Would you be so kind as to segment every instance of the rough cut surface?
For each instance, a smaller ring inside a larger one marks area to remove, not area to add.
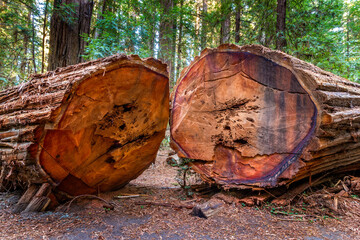
[[[351,164],[358,162],[360,153],[358,139],[360,115],[360,85],[339,77],[279,51],[274,51],[258,45],[239,46],[233,45],[222,45],[215,49],[205,49],[182,73],[175,86],[172,98],[172,111],[170,119],[171,133],[171,145],[177,152],[179,156],[193,159],[192,166],[207,182],[215,182],[225,187],[274,186],[292,182],[319,173],[346,166],[351,169]]]
[[[48,182],[56,189],[74,195],[117,189],[142,173],[154,160],[160,144],[164,136],[169,114],[168,107],[168,75],[165,64],[153,59],[141,59],[137,56],[116,55],[110,57],[55,70],[42,75],[32,76],[31,80],[21,85],[0,92],[0,141],[1,167],[0,186],[5,189],[12,187],[25,187],[30,184]]]

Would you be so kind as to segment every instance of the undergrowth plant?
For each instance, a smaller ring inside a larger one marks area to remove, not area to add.
[[[192,196],[194,194],[191,190],[191,186],[189,183],[189,176],[193,174],[191,170],[191,166],[189,166],[189,163],[193,162],[195,160],[188,158],[180,158],[177,160],[173,158],[169,158],[169,162],[168,162],[172,167],[176,167],[177,169],[177,173],[176,180],[180,186],[185,192],[187,197],[188,196]]]

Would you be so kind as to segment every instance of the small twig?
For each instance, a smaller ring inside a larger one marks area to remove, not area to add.
[[[131,196],[138,195],[144,197],[150,196],[149,195],[137,193],[119,193],[119,196]]]
[[[70,208],[71,204],[76,200],[80,198],[94,198],[96,199],[104,202],[109,206],[113,208],[114,208],[113,204],[110,203],[104,199],[100,197],[93,195],[80,195],[75,197],[68,203],[67,203],[68,205],[66,211],[67,212]]]
[[[167,203],[150,202],[135,202],[136,205],[151,205],[167,207],[178,208],[182,208],[191,209],[195,207],[192,205],[182,205]]]
[[[276,218],[277,220],[282,221],[295,221],[300,222],[304,222],[307,220],[301,219],[286,219]]]
[[[143,197],[143,195],[118,195],[120,196],[115,196],[112,198],[117,199],[125,199],[130,198]]]
[[[269,194],[273,197],[275,198],[277,197],[270,192],[265,189],[264,190],[265,192]]]

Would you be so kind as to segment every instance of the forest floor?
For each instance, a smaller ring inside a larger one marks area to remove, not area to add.
[[[103,199],[115,206],[113,211],[104,206],[104,202],[97,199],[78,199],[59,208],[55,211],[50,211],[38,213],[28,213],[14,214],[10,212],[20,196],[20,192],[0,193],[0,239],[145,239],[305,239],[309,240],[332,239],[360,239],[360,200],[355,197],[344,198],[341,205],[344,211],[329,213],[329,209],[323,204],[318,206],[318,199],[315,205],[301,203],[284,207],[278,207],[269,203],[265,203],[259,206],[248,206],[238,203],[224,202],[224,206],[217,214],[206,219],[190,215],[191,209],[178,207],[198,204],[209,200],[204,197],[200,197],[194,194],[192,198],[187,197],[184,190],[180,188],[175,179],[178,171],[165,162],[169,151],[163,149],[159,151],[157,161],[138,178],[119,191],[98,195]],[[129,195],[141,195],[133,198],[114,199],[114,196]],[[165,202],[168,206],[153,205]],[[213,197],[225,193],[216,193]]]

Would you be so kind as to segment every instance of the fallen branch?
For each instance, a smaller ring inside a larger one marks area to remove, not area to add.
[[[148,205],[161,206],[165,207],[178,208],[193,209],[194,207],[194,205],[189,205],[175,204],[167,203],[151,202],[145,201],[141,201],[139,202],[135,202],[136,205]]]
[[[72,200],[65,204],[64,207],[67,204],[68,205],[66,209],[66,211],[67,213],[70,208],[71,204],[76,200],[82,198],[92,198],[102,201],[107,204],[106,208],[110,208],[108,209],[112,210],[114,209],[114,205],[102,198],[94,195],[81,195],[74,197]]]
[[[125,199],[129,198],[144,197],[148,195],[136,194],[138,195],[122,195],[112,197],[115,199]]]

